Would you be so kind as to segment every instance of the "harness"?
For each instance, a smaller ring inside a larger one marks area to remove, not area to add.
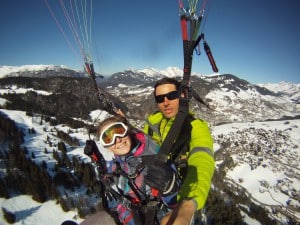
[[[119,176],[121,175],[127,178],[129,187],[134,193],[138,197],[134,198],[123,194],[122,190],[116,191],[108,184],[105,186],[107,195],[112,194],[121,204],[125,206],[125,208],[130,209],[131,213],[124,221],[124,224],[133,218],[135,225],[150,225],[159,224],[159,223],[156,217],[156,212],[157,206],[162,206],[162,202],[160,202],[156,196],[152,198],[147,197],[135,184],[134,179],[138,176],[141,171],[137,171],[133,174],[129,175],[120,168],[120,164],[119,166],[117,162],[118,168],[113,174],[113,176]],[[139,164],[142,165],[143,163]]]
[[[142,156],[138,156],[143,160],[135,167],[137,168],[134,173],[129,174],[123,171],[119,163],[117,163],[118,168],[117,169],[116,174],[121,175],[127,178],[129,185],[131,189],[138,198],[131,198],[130,196],[120,195],[120,197],[126,208],[131,209],[133,219],[136,225],[158,225],[159,223],[157,216],[157,209],[166,210],[164,205],[160,198],[158,198],[158,193],[151,189],[151,194],[152,195],[148,196],[139,189],[136,185],[134,180],[142,171],[147,164],[152,164],[154,157],[154,155],[146,155]],[[128,218],[129,221],[132,218]]]

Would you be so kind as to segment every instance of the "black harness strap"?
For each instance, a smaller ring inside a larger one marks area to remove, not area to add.
[[[177,160],[180,154],[184,154],[187,149],[188,151],[189,147],[189,142],[191,138],[191,134],[192,128],[191,121],[195,119],[191,116],[189,115],[186,117],[181,130],[180,133],[179,137],[175,142],[170,153],[171,159],[173,162],[177,162]]]
[[[134,224],[137,225],[143,225],[143,224],[140,213],[139,214],[139,210],[132,209],[131,211],[132,217],[133,215]]]
[[[203,100],[195,90],[196,89],[191,88],[191,92],[192,98],[193,96],[195,100],[204,105],[209,109],[210,109],[209,105],[204,102]]]
[[[144,225],[152,225],[157,224],[155,220],[156,218],[157,205],[157,201],[151,201],[153,200],[149,201],[146,208],[145,217],[145,221]]]

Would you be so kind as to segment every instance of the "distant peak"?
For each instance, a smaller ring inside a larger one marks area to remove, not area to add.
[[[0,78],[2,78],[10,76],[40,76],[57,75],[72,76],[79,77],[86,76],[84,72],[71,69],[63,65],[23,65],[21,66],[0,66]]]
[[[15,73],[27,71],[33,71],[50,70],[67,69],[67,67],[63,65],[59,66],[53,65],[24,65],[20,66],[0,66],[0,77],[6,76],[10,74]]]
[[[182,70],[176,67],[167,67],[166,69],[160,70],[154,68],[136,69],[130,69],[133,71],[139,73],[144,73],[149,76],[163,75],[163,76],[172,77],[182,76]]]

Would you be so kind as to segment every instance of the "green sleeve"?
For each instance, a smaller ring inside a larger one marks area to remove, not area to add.
[[[149,127],[148,123],[144,123],[143,129],[142,129],[145,134],[148,134],[148,127]]]
[[[178,195],[179,201],[185,199],[193,199],[197,204],[197,210],[201,209],[204,206],[210,189],[212,176],[213,176],[215,165],[213,154],[213,141],[206,121],[196,120],[192,122],[193,129],[192,130],[190,146],[190,151],[188,157],[188,166],[187,175],[183,183],[183,185]]]

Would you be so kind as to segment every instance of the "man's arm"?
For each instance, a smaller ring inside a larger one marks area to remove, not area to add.
[[[193,127],[191,135],[190,150],[187,161],[188,163],[187,174],[180,191],[178,197],[179,202],[186,199],[194,199],[197,204],[197,210],[202,209],[205,204],[209,190],[210,190],[211,182],[215,167],[213,152],[213,141],[207,123],[204,121],[198,120],[194,120],[192,123]]]
[[[185,200],[180,204],[178,208],[166,215],[162,220],[160,224],[163,225],[170,225],[168,224],[177,225],[190,225],[193,220],[194,213],[196,210],[196,206],[194,201],[192,200]]]

